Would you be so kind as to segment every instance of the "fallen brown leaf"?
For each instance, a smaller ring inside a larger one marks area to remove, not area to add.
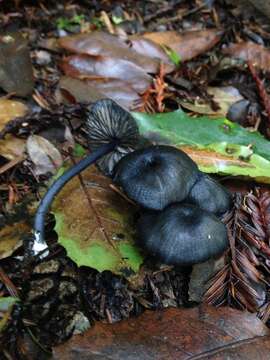
[[[34,86],[33,71],[27,42],[24,38],[20,33],[10,33],[0,37],[0,66],[1,70],[0,75],[0,86],[7,92],[14,92],[20,96],[25,96],[29,95],[32,91]]]
[[[61,167],[63,162],[62,157],[58,149],[50,142],[46,139],[41,136],[35,135],[31,135],[27,140],[27,151],[29,156],[31,160],[35,165],[34,172],[38,175],[49,173],[55,173],[59,167]]]
[[[262,70],[269,71],[270,63],[270,51],[262,45],[256,44],[252,42],[241,42],[237,44],[232,44],[227,48],[223,48],[223,53],[243,60],[247,62],[251,62],[252,65],[257,67]]]
[[[3,129],[6,124],[7,123],[17,117],[23,117],[28,111],[28,109],[26,105],[25,105],[21,102],[3,98],[1,98],[0,101],[0,131]]]
[[[136,91],[130,86],[126,83],[120,80],[114,79],[110,79],[102,78],[94,80],[82,80],[66,76],[65,76],[60,79],[59,86],[60,89],[65,91],[65,93],[62,93],[62,98],[67,99],[66,92],[72,95],[72,98],[78,102],[83,102],[87,103],[92,102],[105,98],[110,98],[117,102],[121,106],[129,110],[134,108],[134,106],[140,102],[140,98]],[[64,101],[61,98],[60,101]]]
[[[160,45],[164,45],[168,46],[177,53],[181,57],[181,61],[186,61],[206,52],[218,43],[221,38],[222,32],[218,29],[207,29],[207,30],[184,32],[186,33],[181,34],[175,31],[156,32],[148,33],[143,34],[144,38],[151,40],[156,43]]]
[[[142,92],[146,90],[152,82],[152,78],[140,67],[126,59],[103,57],[93,57],[86,55],[74,55],[66,58],[62,61],[61,67],[66,75],[74,77],[85,78],[90,78],[101,77],[122,80],[130,84],[130,86],[138,92]]]
[[[208,94],[212,95],[214,102],[218,105],[219,109],[213,109],[210,103],[206,103],[205,101],[195,101],[195,103],[186,102],[180,100],[180,104],[185,108],[196,113],[207,115],[213,115],[216,117],[222,116],[226,116],[231,105],[243,99],[243,98],[237,89],[231,86],[225,87],[208,87],[207,90]]]
[[[24,237],[29,234],[31,230],[30,226],[23,222],[18,222],[20,223],[14,223],[11,225],[6,225],[5,227],[0,230],[0,260],[9,256],[18,248],[22,245],[23,237]]]
[[[163,64],[166,64],[165,69],[167,73],[169,69],[170,66],[172,71],[174,67],[170,60],[168,56],[162,48],[162,47],[153,41],[149,39],[147,39],[140,35],[133,35],[128,38],[131,42],[131,48],[141,55],[159,59],[161,60]]]
[[[9,160],[13,160],[19,157],[22,157],[24,153],[25,149],[25,141],[24,139],[16,138],[15,136],[11,135],[7,135],[4,139],[0,139],[0,155],[4,157]]]
[[[85,54],[97,57],[106,57],[113,61],[124,59],[130,63],[136,65],[148,73],[156,73],[159,68],[159,60],[137,53],[129,47],[127,43],[119,37],[102,31],[95,31],[95,32],[84,34],[80,34],[64,37],[59,40],[59,45],[63,48],[71,52],[79,54]]]
[[[122,321],[113,325],[107,325],[100,322],[83,335],[75,336],[68,342],[53,349],[53,360],[101,359],[122,360],[126,359],[159,360],[184,360],[207,359],[223,360],[227,359],[242,360],[269,359],[270,347],[270,330],[253,314],[227,308],[218,308],[203,306],[194,309],[169,309],[162,312],[147,311],[141,316],[137,318],[131,318],[126,321]]]

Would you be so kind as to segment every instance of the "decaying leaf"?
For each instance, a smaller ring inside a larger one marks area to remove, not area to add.
[[[137,249],[134,245],[134,230],[131,224],[133,209],[128,203],[109,187],[111,181],[92,167],[86,170],[82,173],[82,177],[84,186],[82,187],[78,178],[75,178],[68,183],[57,197],[52,208],[56,218],[56,230],[59,237],[59,241],[66,249],[69,257],[80,266],[83,265],[95,268],[100,271],[107,270],[127,276],[139,270],[139,267],[143,260]]]
[[[5,124],[17,117],[23,117],[28,111],[28,109],[26,105],[25,105],[21,102],[8,99],[0,98],[0,131],[2,130]]]
[[[98,100],[106,98],[110,98],[117,102],[121,106],[126,109],[134,109],[140,102],[140,98],[136,91],[127,83],[121,80],[113,79],[108,79],[104,78],[89,80],[82,80],[74,78],[68,76],[64,76],[60,79],[59,86],[62,92],[60,101],[63,102],[71,96],[76,102],[90,103],[94,102]],[[68,92],[68,96],[67,96],[66,92]]]
[[[260,182],[270,183],[270,142],[262,137],[258,132],[250,132],[238,125],[224,118],[216,119],[210,119],[206,117],[192,118],[182,111],[177,111],[172,113],[156,114],[152,115],[141,113],[132,113],[137,122],[141,134],[152,141],[157,143],[170,144],[179,147],[184,146],[188,146],[187,152],[192,156],[199,166],[205,172],[247,176],[254,178]]]
[[[7,324],[9,319],[10,319],[11,314],[14,304],[19,301],[19,299],[14,297],[1,297],[0,300],[0,335],[2,330],[3,331]]]
[[[63,162],[62,157],[58,149],[50,142],[46,139],[40,136],[36,135],[31,135],[27,140],[27,151],[29,156],[31,160],[35,165],[34,172],[38,175],[49,173],[55,173],[59,167],[61,167]]]
[[[0,37],[0,86],[7,92],[14,92],[20,96],[25,96],[29,95],[32,91],[34,86],[33,71],[27,42],[24,38],[20,33],[10,33]]]
[[[232,44],[227,48],[223,48],[223,53],[243,60],[247,62],[251,62],[255,66],[265,71],[269,71],[270,65],[270,50],[265,47],[261,45],[250,42],[241,42],[236,44]]]
[[[142,55],[154,58],[161,59],[162,63],[166,64],[165,71],[168,72],[168,66],[170,65],[173,71],[173,66],[168,56],[162,47],[158,44],[149,39],[147,39],[140,35],[134,35],[129,37],[131,44],[132,49],[136,51],[138,53]]]
[[[25,150],[25,141],[24,139],[16,138],[15,136],[11,135],[7,135],[4,139],[0,139],[0,155],[4,157],[9,160],[13,160],[19,157],[22,158]]]
[[[243,360],[268,359],[270,351],[270,331],[255,315],[227,308],[217,308],[202,306],[194,309],[169,309],[162,312],[147,311],[138,318],[133,318],[111,325],[107,325],[99,322],[83,335],[73,337],[66,343],[53,348],[54,360],[74,360],[80,358],[94,359],[98,358],[102,359],[121,360],[127,359],[170,360],[212,359],[219,360],[234,359]]]
[[[222,32],[217,29],[206,29],[208,30],[192,31],[181,34],[175,31],[155,32],[149,33],[145,33],[143,36],[147,39],[151,40],[155,43],[168,46],[177,53],[180,57],[182,61],[186,61],[206,52],[216,45],[219,41],[221,37]]]
[[[27,236],[29,236],[29,234],[31,230],[30,226],[24,222],[16,222],[10,225],[7,225],[0,230],[0,259],[5,258],[9,256],[18,248],[22,245],[23,238]]]
[[[96,89],[90,84],[85,81],[81,80],[71,77],[67,76],[63,76],[60,80],[58,85],[62,93],[62,97],[60,100],[61,102],[65,102],[63,99],[70,101],[70,97],[74,101],[85,103],[94,102],[103,98],[104,98],[104,95]]]
[[[139,67],[148,73],[156,73],[159,68],[159,60],[137,53],[124,41],[120,37],[101,31],[97,31],[91,33],[79,34],[62,38],[58,41],[61,47],[71,52],[81,54],[85,54],[97,57],[105,57],[115,61],[117,60],[123,59]]]
[[[97,57],[92,57],[85,55],[73,55],[64,59],[61,66],[66,75],[81,78],[91,78],[101,77],[121,80],[127,82],[134,89],[138,92],[142,92],[146,90],[152,82],[152,78],[140,67],[127,59],[123,58]]]
[[[242,100],[243,98],[237,89],[231,86],[226,87],[207,87],[207,93],[213,96],[212,100],[218,105],[218,109],[213,109],[211,104],[199,101],[196,101],[194,104],[180,100],[180,104],[185,108],[196,113],[207,115],[213,115],[217,117],[220,116],[226,116],[231,105],[232,105],[238,101]]]

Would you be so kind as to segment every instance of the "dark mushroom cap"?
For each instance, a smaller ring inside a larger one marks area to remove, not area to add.
[[[133,200],[142,206],[146,208],[157,210],[161,210],[168,205],[175,202],[180,202],[186,198],[191,188],[196,182],[198,175],[198,169],[196,164],[182,151],[170,146],[159,145],[137,150],[123,157],[115,167],[114,176],[114,182],[122,187],[125,193]]]
[[[149,212],[143,213],[137,224],[138,232],[138,239],[141,246],[162,262],[167,264],[183,266],[196,264],[219,256],[225,251],[228,246],[228,239],[225,225],[216,217],[212,214],[193,205],[187,204],[174,204],[159,212]]]
[[[200,208],[216,214],[221,215],[231,208],[232,200],[231,195],[228,190],[221,185],[216,181],[210,177],[205,174],[201,173],[201,176],[192,188],[186,200],[186,202],[194,204],[200,207]]]
[[[136,122],[129,113],[112,100],[108,99],[103,99],[94,103],[90,108],[87,113],[86,126],[90,150],[94,151],[101,146],[107,143],[114,141],[118,142],[116,148],[110,153],[101,158],[97,163],[100,169],[107,175],[111,175],[115,164],[125,155],[135,149],[139,139],[139,131]]]

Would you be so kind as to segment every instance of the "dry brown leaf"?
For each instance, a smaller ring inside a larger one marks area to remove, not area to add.
[[[3,98],[0,98],[0,131],[2,130],[6,123],[10,121],[17,117],[21,117],[25,116],[28,111],[28,109],[26,105],[25,105],[21,102],[7,99]]]
[[[155,32],[149,33],[145,33],[143,36],[147,39],[151,40],[156,43],[160,45],[164,45],[168,46],[173,50],[181,57],[181,61],[186,61],[206,52],[218,43],[221,37],[222,32],[218,29],[209,29],[205,30],[197,31],[192,31],[181,34],[175,31]]]
[[[14,92],[20,96],[25,96],[30,95],[32,91],[34,86],[34,82],[32,66],[30,55],[27,42],[24,38],[20,33],[10,33],[0,37],[0,86],[7,92]]]
[[[63,98],[69,101],[69,97],[66,94],[67,91],[72,97],[74,101],[86,103],[93,102],[104,98],[104,94],[100,92],[93,86],[85,81],[74,78],[73,77],[63,76],[60,80],[58,86],[62,92],[62,90],[63,90],[61,102],[65,102]]]
[[[220,360],[233,359],[242,360],[269,359],[270,347],[270,330],[253,314],[238,311],[228,308],[218,308],[203,306],[194,309],[169,309],[162,312],[147,311],[138,318],[133,318],[111,325],[107,325],[100,322],[83,335],[75,336],[68,342],[53,349],[53,359],[57,360],[98,359],[122,360],[127,359],[162,360],[186,360],[205,359]]]
[[[122,39],[114,35],[100,31],[95,31],[95,32],[84,34],[80,34],[64,37],[59,40],[59,45],[68,51],[80,54],[85,54],[97,57],[99,56],[108,58],[115,61],[123,59],[139,67],[148,73],[157,73],[159,69],[159,60],[137,53],[129,47],[129,45]]]
[[[0,260],[9,256],[18,248],[22,245],[23,238],[29,234],[31,230],[30,226],[26,224],[23,222],[17,222],[19,223],[14,223],[10,225],[6,225],[5,227],[0,230]]]
[[[166,64],[165,70],[168,72],[168,68],[170,65],[172,69],[172,71],[174,67],[170,60],[168,56],[162,48],[162,47],[153,41],[149,39],[147,39],[140,35],[134,35],[129,37],[129,39],[131,42],[131,46],[133,50],[142,55],[147,56],[152,58],[156,58],[161,60],[163,64]]]
[[[148,88],[152,81],[152,78],[140,67],[126,59],[103,57],[93,57],[85,55],[74,55],[64,59],[61,66],[65,74],[69,76],[82,78],[95,77],[111,78],[125,81],[134,89],[138,92],[144,92]]]
[[[231,105],[232,105],[238,101],[242,100],[243,98],[237,89],[231,86],[225,87],[208,87],[207,90],[208,94],[212,95],[213,101],[217,104],[219,108],[215,110],[211,107],[211,104],[204,101],[197,101],[197,100],[193,103],[188,102],[180,100],[180,104],[185,108],[193,112],[206,115],[213,115],[216,117],[222,116],[226,116],[229,109]]]
[[[230,56],[241,59],[247,62],[251,62],[255,66],[265,71],[269,71],[270,65],[270,51],[262,45],[256,44],[252,42],[241,42],[237,44],[232,44],[227,48],[223,48],[223,53]]]
[[[15,136],[11,135],[7,135],[4,139],[0,139],[0,155],[4,157],[9,160],[13,160],[19,157],[23,157],[25,149],[25,141],[24,139],[16,138]]]
[[[46,139],[41,136],[35,135],[31,135],[27,140],[27,151],[29,156],[31,160],[35,166],[34,170],[36,175],[40,175],[48,173],[55,173],[59,167],[61,167],[63,162],[62,157],[58,149],[50,142]]]
[[[140,98],[136,91],[131,88],[128,84],[120,80],[115,79],[111,79],[101,78],[98,80],[82,80],[66,76],[65,76],[60,79],[59,88],[68,92],[78,102],[83,102],[87,103],[96,101],[105,98],[110,98],[117,102],[121,106],[127,109],[133,109],[135,104],[139,104]],[[65,98],[65,94],[62,94],[64,98]]]

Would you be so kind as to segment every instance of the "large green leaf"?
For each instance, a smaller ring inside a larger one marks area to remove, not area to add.
[[[159,143],[167,143],[182,148],[196,161],[202,171],[222,174],[247,176],[263,182],[270,183],[270,142],[257,132],[251,132],[244,128],[224,118],[216,119],[212,119],[205,117],[192,118],[182,110],[169,113],[151,115],[143,113],[132,113],[139,127],[141,133],[145,138],[153,139]]]
[[[59,237],[59,241],[66,249],[69,257],[80,266],[84,265],[97,269],[98,271],[111,270],[112,272],[128,276],[138,271],[143,259],[134,243],[134,230],[132,226],[132,218],[133,210],[132,206],[118,194],[110,188],[110,180],[97,171],[93,166],[82,173],[84,188],[80,184],[78,177],[74,178],[64,187],[56,198],[52,208],[56,218],[56,230]]]

